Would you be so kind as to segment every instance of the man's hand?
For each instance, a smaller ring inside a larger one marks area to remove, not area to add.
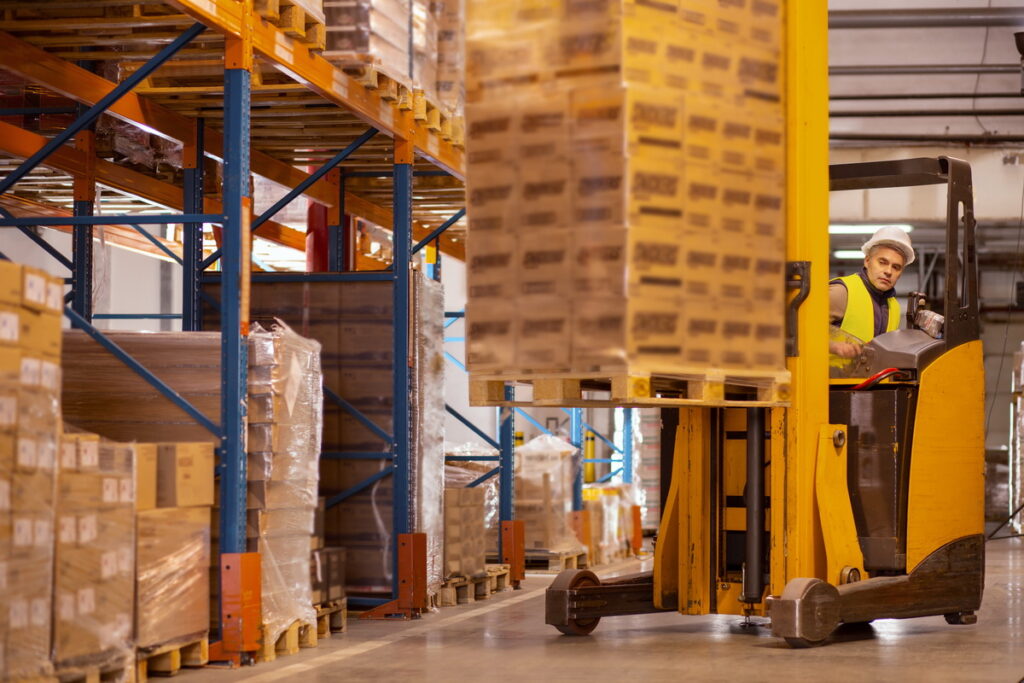
[[[862,346],[859,344],[851,342],[830,342],[829,347],[830,353],[831,353],[844,358],[855,358],[861,354],[862,350]]]

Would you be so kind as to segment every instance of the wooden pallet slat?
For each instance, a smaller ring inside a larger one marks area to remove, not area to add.
[[[785,406],[790,399],[790,373],[786,371],[727,371],[723,370],[701,371],[695,370],[664,375],[638,372],[541,373],[529,375],[496,376],[479,374],[470,376],[470,405],[480,406],[645,407],[697,406],[748,407],[766,407]],[[533,400],[504,401],[505,383],[532,385]],[[601,391],[610,393],[610,398],[589,398],[583,393],[590,391]]]
[[[343,633],[347,631],[347,598],[314,605],[317,612],[317,639],[325,639],[336,633]]]
[[[177,674],[183,667],[196,668],[205,666],[209,661],[209,638],[204,634],[201,638],[174,642],[154,648],[148,648],[137,653],[136,677],[137,683],[144,683],[150,675],[163,676],[172,676]]]
[[[275,661],[277,657],[297,654],[301,649],[318,647],[318,626],[295,621],[291,624],[273,641],[267,638],[268,626],[263,626],[264,637],[257,655],[257,662],[270,662]]]

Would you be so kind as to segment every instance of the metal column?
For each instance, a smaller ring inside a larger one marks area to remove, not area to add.
[[[222,347],[222,421],[223,435],[220,454],[221,481],[220,553],[244,553],[246,549],[246,481],[245,424],[247,408],[247,354],[246,337],[248,333],[249,229],[251,208],[249,154],[250,72],[248,68],[229,68],[225,70],[223,204],[224,208],[221,311]],[[248,51],[248,46],[235,46],[236,51]],[[232,53],[232,41],[229,36],[228,56]]]
[[[633,484],[633,469],[634,465],[633,458],[634,454],[633,449],[633,408],[623,408],[623,462],[622,475],[623,483],[628,484]]]
[[[498,429],[499,455],[499,518],[501,522],[514,520],[514,411],[511,407],[499,408],[499,425]],[[506,385],[504,389],[504,397],[506,401],[514,401],[514,386]],[[502,534],[498,533],[498,558],[503,556],[503,543]]]
[[[72,250],[72,309],[87,321],[91,321],[93,314],[93,301],[94,227],[90,225],[77,225],[73,227]],[[86,162],[85,175],[76,175],[73,182],[73,216],[94,216],[96,194],[95,169],[96,149],[94,127],[94,123],[78,134],[75,140],[75,147],[85,154]],[[86,109],[79,104],[78,113],[80,118],[86,113]]]
[[[583,450],[583,421],[581,408],[569,408],[570,424],[569,433],[571,442],[578,450],[574,457],[577,464],[574,475],[572,507],[573,511],[583,511],[583,461],[584,457]]]
[[[393,438],[392,451],[394,455],[392,557],[393,577],[393,597],[398,598],[398,578],[399,574],[397,546],[399,535],[412,532],[411,486],[412,464],[410,425],[410,402],[411,398],[409,329],[411,284],[410,279],[412,216],[412,175],[413,147],[411,142],[395,137],[393,204],[393,307],[394,325],[393,348]]]
[[[203,255],[203,223],[185,223],[183,227],[183,239],[182,302],[183,308],[182,331],[197,331],[201,329],[201,316],[200,289]],[[198,214],[203,213],[204,201],[204,180],[205,160],[204,121],[200,118],[196,122],[192,141],[185,146],[184,175],[184,194],[183,201],[185,213]]]

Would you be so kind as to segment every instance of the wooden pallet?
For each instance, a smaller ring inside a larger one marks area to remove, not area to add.
[[[272,642],[264,636],[256,656],[257,662],[274,662],[278,656],[297,654],[303,648],[318,647],[318,626],[295,621]],[[268,625],[263,625],[263,634],[267,633]]]
[[[510,565],[506,564],[487,564],[486,569],[488,577],[487,585],[489,594],[506,591],[511,587],[510,582]]]
[[[290,0],[254,0],[254,10],[261,17],[279,28],[285,33],[313,50],[323,50],[326,45],[326,27],[322,17],[309,12],[301,3]]]
[[[447,110],[429,98],[423,90],[410,87],[408,79],[396,74],[391,73],[380,65],[372,62],[372,56],[359,53],[326,51],[322,55],[337,66],[341,67],[366,89],[375,91],[383,100],[395,103],[400,109],[412,111],[414,119],[445,140],[459,147],[464,146],[465,126],[463,117]]]
[[[343,633],[347,631],[347,597],[339,600],[326,602],[314,606],[317,613],[317,640],[329,638],[333,633]]]
[[[537,573],[558,573],[567,569],[574,569],[585,568],[589,566],[587,551],[571,551],[555,552],[539,549],[528,549],[525,551],[526,571]]]
[[[482,591],[486,595],[489,579],[487,575],[468,577],[451,577],[441,586],[437,594],[437,602],[439,607],[446,607],[472,603],[476,601],[478,594]]]
[[[70,661],[65,661],[55,665],[55,679],[63,683],[129,683],[135,680],[135,669],[132,665],[131,657],[119,652],[110,650],[90,656],[78,657]]]
[[[209,661],[209,639],[204,635],[200,638],[192,638],[138,651],[136,657],[136,683],[145,683],[150,675],[159,676],[174,676],[184,667],[204,667]]]
[[[790,373],[786,371],[736,371],[694,371],[689,373],[669,374],[599,372],[589,373],[560,373],[508,376],[472,375],[470,382],[470,404],[476,406],[652,407],[691,406],[771,407],[788,405],[790,397]],[[508,382],[532,385],[533,399],[529,401],[505,401],[504,388]],[[584,397],[586,391],[610,392],[610,399],[596,399]]]

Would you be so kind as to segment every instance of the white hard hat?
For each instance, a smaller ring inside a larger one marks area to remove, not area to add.
[[[873,235],[861,248],[866,257],[874,246],[888,246],[901,252],[905,258],[904,266],[908,266],[915,261],[915,253],[909,235],[902,228],[895,226],[884,226],[877,230]]]

